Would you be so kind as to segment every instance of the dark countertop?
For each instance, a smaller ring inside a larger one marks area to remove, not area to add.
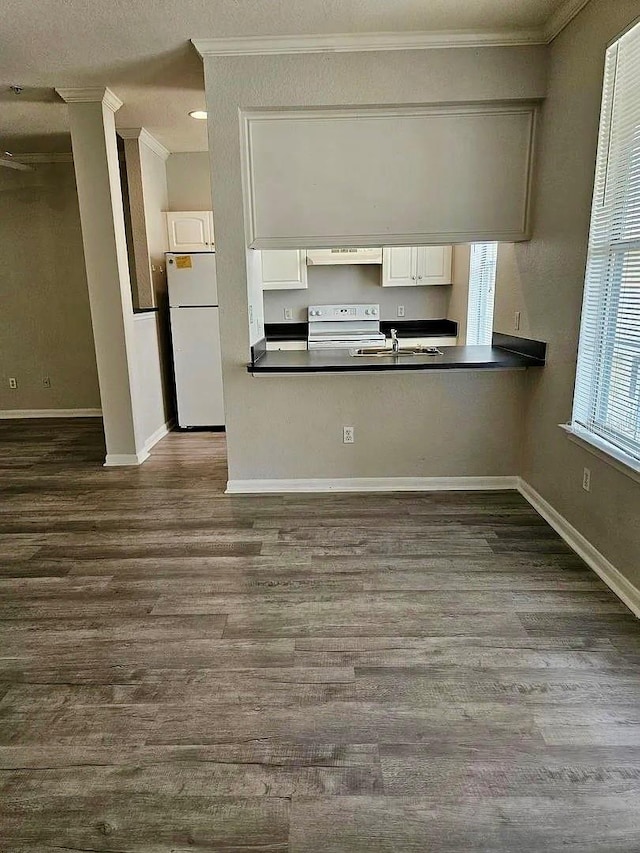
[[[380,331],[389,338],[391,328],[396,328],[398,338],[407,338],[457,336],[457,323],[451,320],[443,319],[432,319],[428,320],[398,320],[390,321],[380,320]],[[265,323],[265,338],[270,341],[308,340],[308,322],[284,322],[282,323]]]
[[[401,355],[353,357],[347,349],[292,351],[269,351],[259,356],[255,362],[247,366],[248,371],[254,375],[273,374],[293,374],[363,372],[460,369],[518,370],[544,365],[544,360],[494,346],[439,346],[443,355]]]

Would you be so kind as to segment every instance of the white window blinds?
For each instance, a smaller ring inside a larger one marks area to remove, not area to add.
[[[492,340],[494,301],[498,243],[476,243],[471,245],[467,327],[467,337],[466,341],[468,345],[490,345]]]
[[[572,422],[573,431],[616,455],[620,455],[634,467],[640,468],[640,89],[640,25],[636,25],[607,50],[595,179]]]

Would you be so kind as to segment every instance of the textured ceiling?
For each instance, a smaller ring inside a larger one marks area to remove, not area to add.
[[[567,1],[576,5],[575,0],[177,0],[37,0],[2,0],[2,29],[0,33],[0,145],[13,153],[67,151],[70,147],[65,105],[54,94],[53,87],[109,86],[125,103],[116,116],[118,127],[143,126],[171,151],[206,150],[206,123],[189,119],[187,111],[204,107],[204,86],[201,62],[189,40],[238,36],[458,30],[480,32],[540,30]],[[16,97],[8,88],[14,83],[24,86],[24,92]]]

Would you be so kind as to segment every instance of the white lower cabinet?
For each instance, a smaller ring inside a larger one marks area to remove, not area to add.
[[[260,251],[256,250],[260,261],[255,265],[260,274],[263,290],[307,289],[307,275],[306,250],[266,250]]]
[[[383,247],[382,286],[411,286],[444,285],[452,283],[452,248],[449,244],[445,246],[396,247]]]

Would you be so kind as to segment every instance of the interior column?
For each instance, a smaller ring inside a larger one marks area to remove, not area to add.
[[[115,113],[122,103],[108,88],[93,89],[56,89],[68,106],[73,154],[80,213],[85,260],[107,452],[104,465],[138,465],[149,456],[144,447],[136,410],[136,396],[134,320],[115,127]]]

